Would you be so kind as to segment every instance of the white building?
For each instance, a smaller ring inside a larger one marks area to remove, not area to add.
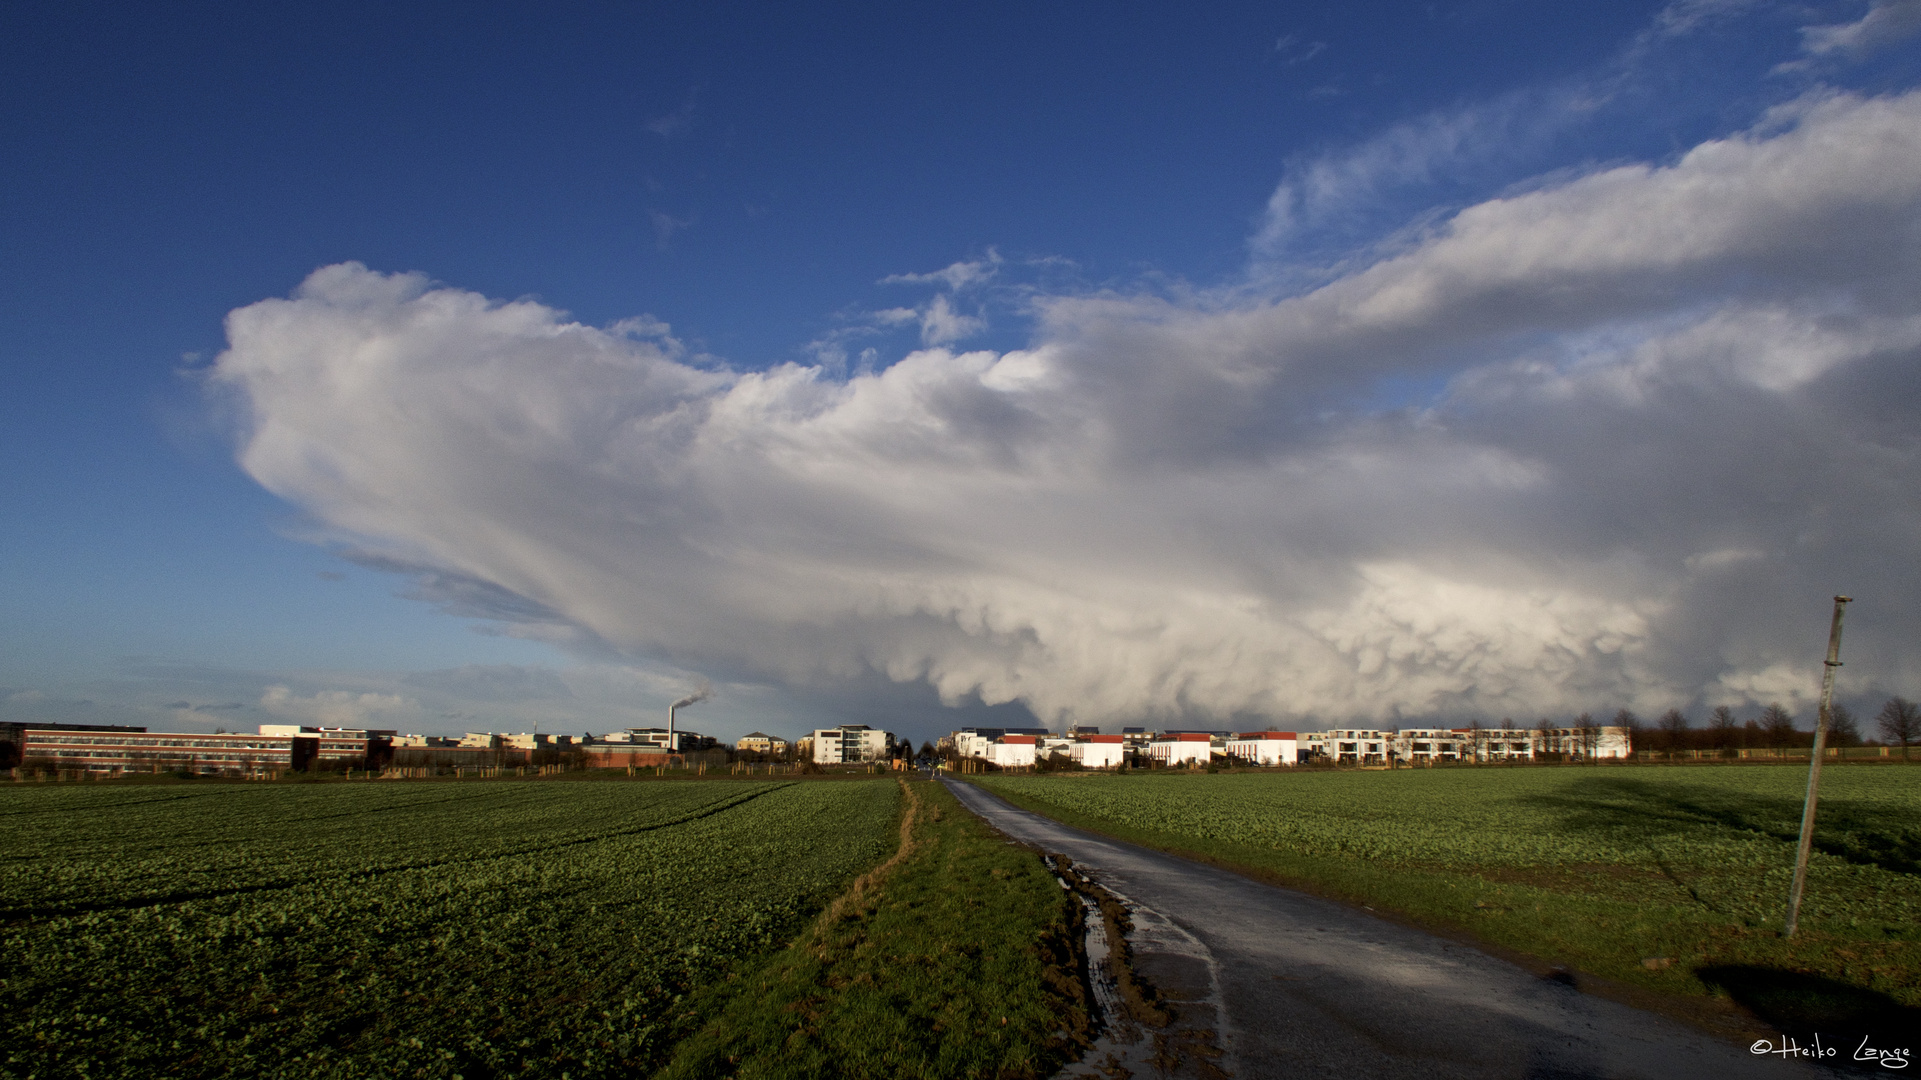
[[[1299,738],[1297,732],[1262,731],[1240,733],[1225,742],[1225,752],[1230,757],[1258,765],[1295,765],[1299,760]]]
[[[1419,764],[1449,761],[1472,760],[1476,757],[1476,741],[1468,729],[1403,729],[1393,737],[1391,749],[1398,760]]]
[[[460,748],[494,749],[497,745],[496,736],[492,733],[482,733],[468,732],[463,735],[457,744]]]
[[[503,748],[527,751],[552,748],[553,744],[553,737],[547,734],[537,733],[516,733],[499,735],[500,744]]]
[[[1213,735],[1202,732],[1163,733],[1155,738],[1148,748],[1153,760],[1165,766],[1185,765],[1196,762],[1207,764],[1211,759],[1213,748]]]
[[[818,764],[837,764],[879,761],[889,758],[895,742],[892,733],[874,729],[866,725],[843,725],[835,728],[817,729],[811,733],[813,761]]]
[[[1389,739],[1380,731],[1364,729],[1335,729],[1324,732],[1324,752],[1338,764],[1385,765]]]
[[[938,745],[941,750],[951,746],[959,757],[989,758],[989,747],[997,740],[1008,735],[1030,736],[1039,739],[1061,739],[1046,729],[1040,728],[1011,729],[995,728],[961,728],[941,739]]]
[[[1005,735],[991,743],[988,748],[987,761],[1001,768],[1032,767],[1037,761],[1039,738],[1029,735]]]
[[[1478,761],[1494,762],[1533,761],[1536,744],[1536,733],[1527,729],[1487,728],[1468,731],[1472,756]]]
[[[1095,734],[1081,737],[1072,742],[1068,751],[1072,760],[1083,768],[1093,769],[1116,768],[1123,764],[1127,749],[1122,735],[1103,735]]]
[[[985,758],[993,739],[971,729],[964,729],[954,733],[949,737],[957,755],[963,757]]]
[[[1568,760],[1591,760],[1624,759],[1630,755],[1630,736],[1627,728],[1618,726],[1600,726],[1589,728],[1554,728],[1532,731],[1535,757],[1552,753]]]

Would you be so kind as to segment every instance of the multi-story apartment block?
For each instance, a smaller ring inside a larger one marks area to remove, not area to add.
[[[1031,735],[1007,734],[989,744],[986,758],[991,764],[1004,768],[1032,767],[1038,759],[1040,737]]]
[[[1389,740],[1381,731],[1365,729],[1334,729],[1324,732],[1324,753],[1338,764],[1386,765]]]
[[[1301,760],[1300,735],[1291,731],[1241,732],[1225,742],[1224,749],[1230,758],[1257,765],[1295,765]]]
[[[1559,728],[1537,729],[1532,732],[1535,756],[1554,755],[1571,760],[1627,759],[1631,753],[1630,733],[1626,727],[1612,726],[1598,726],[1587,728]]]
[[[1072,760],[1083,768],[1094,769],[1117,768],[1124,763],[1127,751],[1122,735],[1089,734],[1075,739],[1067,750]]]
[[[1475,743],[1467,729],[1402,729],[1391,738],[1390,752],[1400,761],[1421,764],[1446,761],[1471,760],[1475,757]]]
[[[1159,735],[1149,744],[1149,754],[1154,761],[1165,766],[1172,766],[1196,763],[1207,764],[1213,755],[1215,736],[1206,732],[1171,732]]]
[[[1483,728],[1466,732],[1471,757],[1476,761],[1493,762],[1530,761],[1534,759],[1536,746],[1536,733],[1526,729],[1496,728]]]
[[[951,747],[959,757],[989,757],[989,747],[997,740],[1009,735],[1031,736],[1037,739],[1053,736],[1046,728],[984,728],[965,727],[940,740],[940,749]]]
[[[895,742],[894,734],[862,725],[843,725],[835,728],[819,729],[812,732],[812,760],[818,764],[836,764],[881,761],[891,757]]]

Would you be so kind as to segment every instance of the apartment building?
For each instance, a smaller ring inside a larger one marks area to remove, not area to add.
[[[986,758],[990,763],[1003,768],[1032,767],[1037,762],[1040,740],[1038,736],[1010,734],[1002,737],[989,744]]]
[[[1077,737],[1068,747],[1069,758],[1082,768],[1099,769],[1117,768],[1126,762],[1127,748],[1122,735],[1087,734]]]
[[[1210,762],[1214,751],[1215,736],[1206,732],[1168,732],[1155,737],[1149,745],[1149,754],[1153,761],[1164,766],[1177,766],[1197,763],[1205,765]]]
[[[1044,728],[1001,728],[967,727],[958,730],[940,740],[938,748],[943,751],[951,747],[959,757],[989,757],[989,747],[997,740],[1009,735],[1031,736],[1037,739],[1052,736],[1052,732]]]
[[[1533,761],[1535,756],[1536,733],[1528,729],[1484,728],[1467,732],[1472,758],[1477,761],[1502,762]]]
[[[1380,731],[1367,729],[1334,729],[1323,732],[1322,751],[1338,764],[1386,765],[1390,739]]]
[[[1629,758],[1631,751],[1630,730],[1621,726],[1600,726],[1588,728],[1559,728],[1537,729],[1531,732],[1535,756],[1554,755],[1567,760],[1600,760]]]
[[[1476,750],[1475,741],[1467,729],[1403,729],[1392,737],[1390,749],[1397,760],[1417,764],[1426,764],[1474,759]]]
[[[842,725],[834,728],[816,729],[811,733],[813,761],[818,764],[837,764],[882,761],[891,757],[895,742],[894,734],[864,725]]]
[[[1298,733],[1289,731],[1240,732],[1223,744],[1225,752],[1230,758],[1257,765],[1296,765],[1301,759],[1301,741]]]

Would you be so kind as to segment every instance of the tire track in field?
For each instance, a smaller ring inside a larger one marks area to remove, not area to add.
[[[275,891],[340,880],[370,881],[396,873],[482,863],[543,853],[662,830],[721,814],[771,793],[794,786],[799,782],[789,781],[707,804],[693,812],[668,820],[473,856],[425,860],[376,868],[215,889],[178,892],[90,904],[11,908],[0,908],[0,921],[8,924],[39,918],[72,916],[194,902]]]

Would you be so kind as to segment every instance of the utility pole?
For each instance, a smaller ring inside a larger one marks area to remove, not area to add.
[[[1835,596],[1828,653],[1824,665],[1823,680],[1812,752],[1809,778],[1783,937],[1793,937],[1797,927],[1799,909],[1804,890],[1813,832],[1818,796],[1818,787],[1826,738],[1830,723],[1832,692],[1836,669],[1840,666],[1839,653],[1845,605],[1851,602],[1850,596]]]

